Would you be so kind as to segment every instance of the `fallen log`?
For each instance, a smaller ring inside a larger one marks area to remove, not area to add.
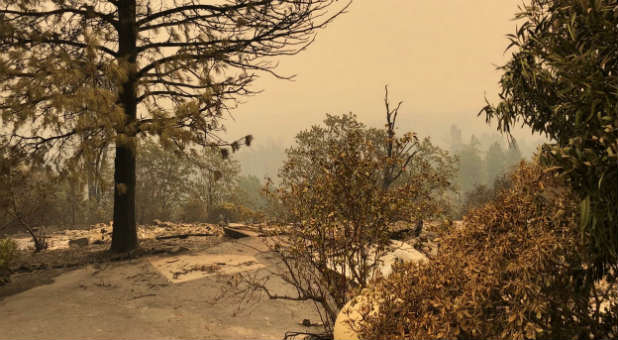
[[[217,236],[216,234],[210,233],[188,233],[186,234],[168,235],[162,236],[158,236],[154,237],[158,240],[171,239],[175,238],[184,239],[188,237],[200,237],[213,236]]]

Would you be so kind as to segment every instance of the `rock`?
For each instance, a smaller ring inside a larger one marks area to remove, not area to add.
[[[375,317],[379,311],[378,304],[372,299],[371,294],[365,289],[362,293],[349,301],[343,306],[336,319],[333,330],[333,340],[356,340],[361,339],[359,335],[353,328],[358,325],[355,324],[363,320],[363,310],[368,311],[369,316]]]
[[[400,261],[405,262],[416,262],[420,263],[429,261],[427,257],[412,246],[406,243],[398,241],[391,241],[391,245],[392,249],[386,253],[380,258],[381,262],[378,267],[378,269],[384,277],[388,277],[392,272],[392,265],[396,262]]]
[[[79,238],[71,240],[69,240],[69,246],[72,247],[81,247],[86,246],[90,243],[89,242],[88,238],[84,237],[85,238]]]
[[[417,250],[410,244],[397,240],[391,240],[388,247],[379,259],[379,262],[376,267],[376,272],[380,272],[382,277],[388,277],[392,272],[392,265],[396,262],[427,262],[428,260],[427,256]],[[351,280],[355,280],[355,279],[350,269],[347,267],[344,273],[340,267],[335,265],[331,262],[327,262],[326,266],[330,269],[346,277]],[[367,252],[369,255],[369,259],[373,259],[376,255],[376,251],[375,247],[368,247]],[[370,278],[374,278],[375,272],[370,274]],[[371,265],[373,261],[369,260],[369,265]]]

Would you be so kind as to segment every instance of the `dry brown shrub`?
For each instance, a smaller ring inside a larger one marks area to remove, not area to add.
[[[10,266],[12,262],[13,262],[17,255],[17,247],[16,243],[12,240],[7,238],[0,238],[0,286],[8,281],[10,276]]]
[[[585,260],[582,255],[578,234],[578,203],[573,193],[557,179],[536,165],[523,162],[512,175],[512,186],[498,194],[495,200],[469,213],[465,218],[465,227],[451,232],[444,237],[438,257],[427,265],[401,264],[389,278],[379,283],[372,295],[379,307],[379,313],[365,313],[365,321],[358,325],[363,338],[419,339],[458,338],[525,339],[610,338],[618,336],[615,324],[617,312],[615,278],[605,278],[611,283],[603,289],[584,280]],[[609,301],[608,309],[593,301]]]
[[[397,109],[391,110],[385,95],[387,122],[385,130],[370,128],[358,121],[355,115],[327,115],[323,126],[314,126],[297,134],[295,145],[286,150],[287,158],[279,173],[280,182],[276,184],[269,180],[264,191],[267,198],[267,211],[271,211],[284,226],[274,228],[272,237],[268,237],[269,245],[280,261],[282,270],[271,275],[295,287],[295,292],[283,297],[267,289],[268,278],[246,278],[247,286],[264,293],[270,298],[309,301],[314,303],[326,332],[331,332],[339,310],[360,290],[367,287],[380,270],[380,258],[391,249],[391,224],[397,221],[422,226],[422,221],[435,218],[444,212],[444,196],[451,188],[449,179],[454,170],[454,159],[441,149],[433,145],[429,138],[421,139],[411,132],[401,135],[395,134],[395,120]]]

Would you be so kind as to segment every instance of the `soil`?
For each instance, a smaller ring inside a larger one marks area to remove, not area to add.
[[[228,238],[220,231],[210,236],[155,239],[163,233],[169,236],[175,232],[194,234],[187,226],[179,229],[169,227],[159,234],[152,232],[140,241],[140,250],[126,254],[111,254],[106,251],[110,241],[104,237],[102,242],[81,247],[67,248],[56,236],[56,248],[36,253],[23,249],[13,267],[9,283],[0,286],[0,338],[18,339],[69,338],[98,339],[138,339],[149,338],[172,339],[282,339],[286,331],[321,333],[322,329],[312,303],[286,300],[271,300],[261,294],[250,294],[233,285],[242,274],[262,277],[281,270],[273,254],[264,244],[264,237]],[[53,242],[54,234],[87,237],[92,241],[100,237],[98,226],[75,231],[47,231]],[[278,294],[294,295],[294,288],[277,279],[269,281],[269,289]],[[200,226],[201,234],[206,226]]]

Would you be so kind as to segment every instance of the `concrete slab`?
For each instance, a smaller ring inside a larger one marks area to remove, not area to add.
[[[193,254],[159,258],[150,258],[149,261],[158,271],[172,283],[177,283],[190,281],[218,274],[223,275],[230,275],[242,272],[260,269],[266,267],[254,257],[250,255],[228,254]]]

